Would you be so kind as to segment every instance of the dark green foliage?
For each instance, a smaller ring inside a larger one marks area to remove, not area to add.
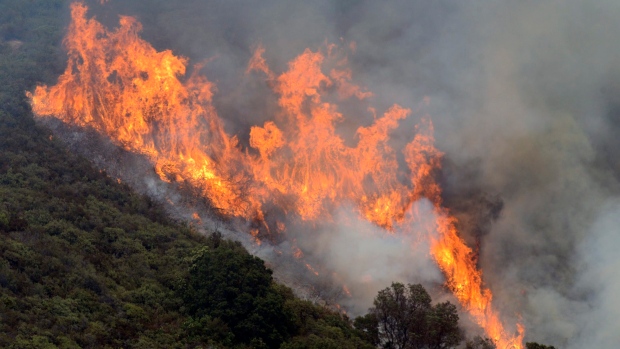
[[[370,349],[376,346],[367,340],[363,332],[353,328],[350,321],[347,317],[328,309],[319,307],[307,301],[287,297],[286,308],[292,312],[297,335],[288,342],[282,345],[281,349],[299,349],[340,348],[349,349],[360,348],[358,349],[366,348]]]
[[[296,298],[290,289],[273,282],[270,270],[265,267],[263,261],[250,255],[239,243],[224,240],[216,233],[207,238],[207,246],[200,250],[193,259],[187,279],[183,283],[178,292],[183,302],[184,312],[191,316],[185,324],[185,328],[194,343],[208,343],[215,346],[226,346],[260,348],[374,348],[372,344],[367,341],[364,333],[353,328],[350,320],[341,314]]]
[[[195,335],[206,337],[217,335],[236,344],[264,343],[268,348],[276,348],[291,335],[292,327],[292,315],[284,309],[285,297],[273,283],[270,270],[265,267],[263,261],[249,254],[240,243],[222,240],[218,237],[211,238],[211,246],[205,247],[194,259],[190,269],[188,278],[181,288],[180,293],[186,312],[192,317],[189,324]],[[234,335],[230,338],[218,335],[227,329]],[[207,325],[202,328],[195,323],[201,323]]]
[[[526,343],[526,349],[555,349],[555,347],[553,346],[544,345],[534,342],[530,342]]]
[[[105,174],[92,168],[88,162],[70,154],[36,127],[22,127],[20,121],[13,124],[2,122],[0,126],[0,291],[0,347],[16,348],[79,347],[183,347],[183,330],[180,325],[187,318],[178,312],[180,301],[175,295],[175,283],[186,274],[188,266],[184,258],[203,243],[204,239],[166,219],[163,211],[146,198],[137,195]]]
[[[380,342],[379,329],[379,325],[377,317],[373,313],[366,314],[368,315],[357,317],[354,321],[354,327],[362,332],[362,337],[368,342],[374,345],[374,346],[378,346]]]
[[[381,335],[387,344],[387,347],[402,348],[421,348],[424,342],[424,337],[426,333],[426,315],[431,309],[431,297],[421,285],[409,285],[406,287],[400,283],[393,283],[391,287],[380,291],[374,302],[374,308],[371,309],[371,313],[375,315],[379,323]]]
[[[426,344],[429,349],[443,349],[455,347],[462,341],[463,337],[462,331],[458,325],[459,316],[455,305],[448,302],[435,304],[426,316]]]
[[[393,283],[390,287],[380,291],[374,301],[374,306],[364,318],[356,321],[367,328],[364,332],[370,335],[371,339],[374,334],[368,327],[378,323],[378,335],[380,344],[384,348],[411,349],[442,349],[455,347],[463,340],[463,334],[458,325],[459,318],[456,307],[448,301],[431,306],[431,298],[422,285],[404,285],[400,283]]]

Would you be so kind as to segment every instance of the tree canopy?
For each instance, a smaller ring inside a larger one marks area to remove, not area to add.
[[[371,340],[378,340],[378,344],[383,348],[390,349],[442,349],[456,347],[463,339],[462,331],[457,324],[459,319],[456,306],[448,302],[431,305],[431,297],[421,284],[409,284],[405,286],[401,283],[392,283],[392,286],[380,291],[374,301],[374,307],[370,308],[368,315],[356,321]],[[371,326],[378,325],[378,331],[373,332]]]
[[[183,285],[180,292],[186,312],[191,316],[193,321],[206,326],[195,327],[195,331],[203,331],[206,335],[215,327],[225,324],[232,334],[230,342],[234,344],[262,343],[271,348],[276,348],[292,335],[292,313],[285,308],[285,297],[273,283],[271,270],[266,268],[263,261],[251,255],[237,242],[222,240],[217,234],[210,238],[211,245],[202,249],[194,259],[189,271],[188,279]]]

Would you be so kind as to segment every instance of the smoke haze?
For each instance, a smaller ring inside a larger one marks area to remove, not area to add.
[[[567,348],[609,348],[620,342],[617,320],[620,316],[620,256],[620,137],[620,20],[620,2],[609,0],[590,1],[560,0],[505,2],[487,0],[457,1],[272,1],[109,1],[103,6],[93,1],[90,9],[107,25],[116,27],[118,14],[136,15],[144,27],[143,37],[159,50],[170,49],[197,62],[206,61],[205,75],[218,86],[214,102],[229,134],[237,134],[247,146],[250,125],[261,124],[275,113],[276,99],[259,76],[244,74],[254,48],[260,44],[266,49],[264,57],[276,73],[286,70],[286,63],[309,47],[313,51],[333,42],[345,48],[354,42],[354,53],[348,57],[354,81],[375,93],[369,102],[381,113],[395,102],[415,111],[394,134],[394,143],[410,141],[414,124],[427,113],[435,124],[436,147],[446,153],[442,181],[446,205],[457,215],[469,246],[480,245],[480,265],[500,313],[510,320],[519,312],[527,331],[525,339]],[[375,226],[357,220],[354,213],[344,210],[335,214],[336,227],[289,232],[310,259],[320,260],[348,286],[353,296],[342,302],[354,313],[363,313],[378,290],[396,281],[435,285],[443,278],[429,256],[426,240],[382,235]],[[368,124],[374,117],[366,108],[344,105],[342,112],[356,124]],[[337,127],[345,137],[352,138],[353,133],[346,121]],[[418,210],[432,216],[432,210],[422,201]],[[254,251],[267,257],[272,251]]]
[[[342,210],[335,215],[335,224],[330,224],[310,232],[301,232],[293,230],[292,234],[301,249],[310,252],[307,257],[327,266],[336,281],[346,286],[351,294],[347,297],[342,297],[342,305],[354,315],[361,315],[366,313],[378,291],[388,286],[394,281],[407,281],[421,283],[431,291],[443,282],[443,276],[430,255],[430,245],[428,239],[428,234],[438,235],[432,229],[435,214],[431,203],[426,200],[419,200],[410,211],[417,212],[416,226],[411,228],[418,235],[407,235],[396,230],[393,234],[386,234],[385,230],[360,219],[358,213],[353,210]]]

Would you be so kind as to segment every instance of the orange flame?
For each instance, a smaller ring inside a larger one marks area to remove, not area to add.
[[[393,106],[371,124],[357,128],[357,145],[348,147],[334,128],[344,117],[326,95],[335,90],[339,99],[355,97],[361,100],[370,97],[371,93],[351,82],[351,72],[346,66],[346,58],[338,60],[327,76],[323,72],[324,61],[335,58],[335,45],[327,46],[327,55],[307,49],[289,63],[288,70],[279,75],[272,73],[262,55],[265,50],[259,45],[247,69],[264,73],[277,95],[282,117],[251,128],[249,141],[250,149],[242,150],[236,138],[227,135],[212,103],[214,85],[198,72],[198,66],[184,83],[180,78],[186,74],[187,60],[168,51],[159,52],[138,36],[141,26],[133,17],[121,17],[119,29],[110,32],[94,19],[86,19],[86,5],[75,3],[71,5],[72,19],[65,42],[70,62],[54,87],[40,86],[32,93],[28,93],[34,113],[40,117],[53,116],[73,125],[93,128],[110,137],[117,145],[150,158],[161,180],[185,183],[197,189],[224,215],[264,221],[264,206],[275,206],[304,220],[329,220],[334,209],[343,205],[354,205],[362,217],[390,231],[397,227],[405,229],[410,223],[405,215],[415,201],[427,197],[433,204],[437,219],[435,223],[438,236],[431,239],[431,253],[447,277],[447,285],[459,301],[502,349],[506,347],[522,348],[523,328],[519,325],[519,335],[507,334],[491,304],[492,292],[482,286],[482,274],[476,267],[475,255],[458,235],[456,220],[442,205],[440,187],[435,179],[443,154],[434,147],[433,128],[431,121],[422,120],[413,139],[403,150],[406,167],[399,164],[397,153],[390,145],[390,133],[412,112],[398,105]],[[276,231],[281,233],[286,227],[282,222],[276,222]],[[252,230],[251,234],[259,244],[259,230]],[[304,254],[299,250],[294,257],[301,258]],[[308,269],[318,275],[312,266],[305,264]]]
[[[256,245],[260,246],[262,243],[262,242],[259,237],[259,230],[257,229],[251,229],[250,232],[250,234],[253,238]]]
[[[343,285],[342,288],[343,292],[349,297],[353,296],[352,295],[350,291],[346,285]]]
[[[318,270],[317,272],[310,264],[306,263],[305,265],[307,269],[317,276],[319,276]]]
[[[297,258],[295,259],[300,259],[304,257],[302,250],[295,246],[292,247],[293,253],[293,257]]]

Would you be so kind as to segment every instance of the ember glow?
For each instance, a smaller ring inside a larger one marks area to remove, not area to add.
[[[265,48],[258,46],[246,72],[263,76],[278,98],[279,113],[262,125],[252,126],[249,136],[249,149],[243,149],[235,136],[228,135],[212,103],[215,85],[198,73],[201,67],[194,67],[194,73],[185,79],[188,61],[168,51],[159,52],[137,35],[142,26],[133,17],[121,17],[119,29],[110,32],[94,19],[86,18],[86,5],[75,3],[71,6],[72,19],[65,42],[69,58],[67,68],[54,87],[40,86],[29,95],[35,114],[41,117],[56,117],[69,124],[95,129],[123,148],[148,157],[162,180],[186,184],[198,190],[222,215],[261,222],[263,233],[256,229],[249,231],[257,244],[261,244],[261,235],[285,231],[285,225],[279,221],[271,227],[267,222],[268,208],[275,207],[304,221],[330,220],[335,209],[353,205],[361,217],[383,228],[386,234],[406,230],[415,215],[407,214],[415,202],[423,198],[430,200],[437,218],[432,229],[439,233],[431,239],[431,253],[446,277],[446,285],[472,317],[501,348],[522,348],[523,328],[519,325],[518,336],[506,331],[493,307],[491,290],[482,285],[482,272],[476,268],[476,253],[459,237],[456,220],[442,204],[440,187],[435,179],[443,154],[434,147],[433,126],[429,119],[423,118],[409,144],[397,151],[390,144],[390,134],[412,111],[395,104],[369,124],[357,128],[357,145],[348,147],[334,126],[345,117],[334,102],[325,96],[328,90],[337,91],[338,98],[363,100],[373,96],[370,92],[352,82],[352,72],[334,44],[315,52],[308,48],[288,64],[288,70],[279,74],[272,72],[263,56]],[[335,62],[329,72],[324,72],[325,61]],[[295,256],[301,259],[303,252],[296,247]],[[312,266],[305,264],[309,270],[318,275]],[[399,151],[405,161],[399,161]],[[351,294],[344,285],[344,293]]]

